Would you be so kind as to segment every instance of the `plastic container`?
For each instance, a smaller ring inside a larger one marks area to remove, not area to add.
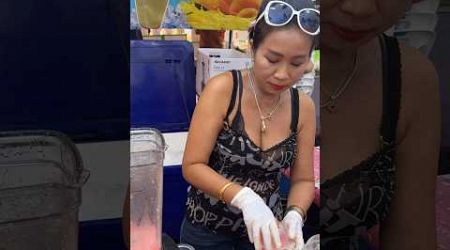
[[[186,41],[161,41],[135,40],[130,42],[130,81],[131,87],[130,91],[131,107],[130,120],[132,128],[149,127],[154,128],[164,133],[169,132],[175,132],[188,131],[192,115],[196,104],[195,81],[194,51],[192,45]]]
[[[74,250],[78,249],[78,210],[81,203],[81,187],[89,177],[89,172],[83,168],[82,162],[78,151],[73,143],[65,135],[50,131],[22,131],[18,132],[6,132],[0,133],[0,237],[0,249],[16,250],[25,249]]]
[[[317,234],[315,235],[314,235],[310,238],[309,238],[304,247],[302,250],[320,250],[320,236],[321,235]]]
[[[164,138],[158,130],[152,129],[132,129],[130,135],[130,240],[131,250],[161,250],[162,207],[163,177],[163,163],[165,147]]]
[[[286,229],[282,226],[279,225],[279,231],[280,235],[281,243],[282,244],[280,250],[320,250],[320,235],[316,234],[309,238],[303,247],[299,246],[296,246],[294,241],[288,239],[287,233]]]

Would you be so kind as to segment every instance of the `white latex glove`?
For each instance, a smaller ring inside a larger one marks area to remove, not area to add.
[[[254,244],[256,250],[262,250],[260,249],[271,250],[276,249],[281,247],[281,242],[277,222],[272,212],[264,202],[262,198],[251,189],[247,187],[245,187],[239,191],[231,201],[231,205],[232,205],[238,208],[242,211],[250,242]]]
[[[303,248],[305,244],[304,242],[302,229],[303,225],[303,220],[301,216],[298,212],[294,211],[289,211],[285,216],[283,219],[282,223],[285,228],[286,228],[288,237],[291,240],[295,242],[295,249],[297,250],[303,249]]]

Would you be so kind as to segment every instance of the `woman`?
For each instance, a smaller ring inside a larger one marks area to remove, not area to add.
[[[381,249],[436,249],[434,194],[439,142],[439,96],[436,72],[428,59],[419,52],[398,43],[395,39],[381,35],[401,17],[411,2],[404,0],[321,0],[321,8],[323,12],[321,46],[322,61],[321,66],[321,152],[321,241],[322,249],[370,249],[369,232],[379,227],[379,240],[376,244]]]
[[[319,13],[308,0],[263,1],[256,23],[250,30],[250,37],[254,60],[253,69],[224,73],[210,79],[198,102],[191,123],[183,160],[183,176],[191,185],[188,196],[186,217],[181,230],[181,242],[193,245],[196,250],[243,249],[276,249],[280,247],[279,226],[287,230],[289,239],[299,247],[303,245],[302,228],[306,213],[314,197],[314,183],[312,159],[315,134],[315,108],[309,96],[300,93],[292,87],[305,73],[311,71],[313,66],[309,60],[315,38],[319,31]],[[280,202],[279,185],[282,169],[291,167],[291,187],[288,199],[288,210],[284,213]],[[278,226],[278,220],[282,221]]]

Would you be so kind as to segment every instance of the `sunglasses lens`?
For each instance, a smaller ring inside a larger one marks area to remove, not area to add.
[[[268,15],[269,21],[273,24],[278,25],[285,24],[291,17],[293,13],[293,10],[288,5],[281,3],[272,3],[269,8]]]
[[[318,31],[320,26],[320,18],[318,13],[314,11],[310,10],[303,10],[305,11],[301,11],[301,12],[298,18],[299,18],[300,24],[305,30],[311,33],[314,33]]]

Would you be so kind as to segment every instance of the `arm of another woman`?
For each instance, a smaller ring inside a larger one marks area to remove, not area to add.
[[[398,144],[396,156],[397,169],[396,176],[396,188],[388,217],[381,226],[380,237],[381,249],[414,249],[421,250],[436,249],[435,194],[440,138],[440,116],[439,91],[437,75],[433,65],[426,57],[415,50],[402,47],[403,80],[401,106],[397,134]]]

